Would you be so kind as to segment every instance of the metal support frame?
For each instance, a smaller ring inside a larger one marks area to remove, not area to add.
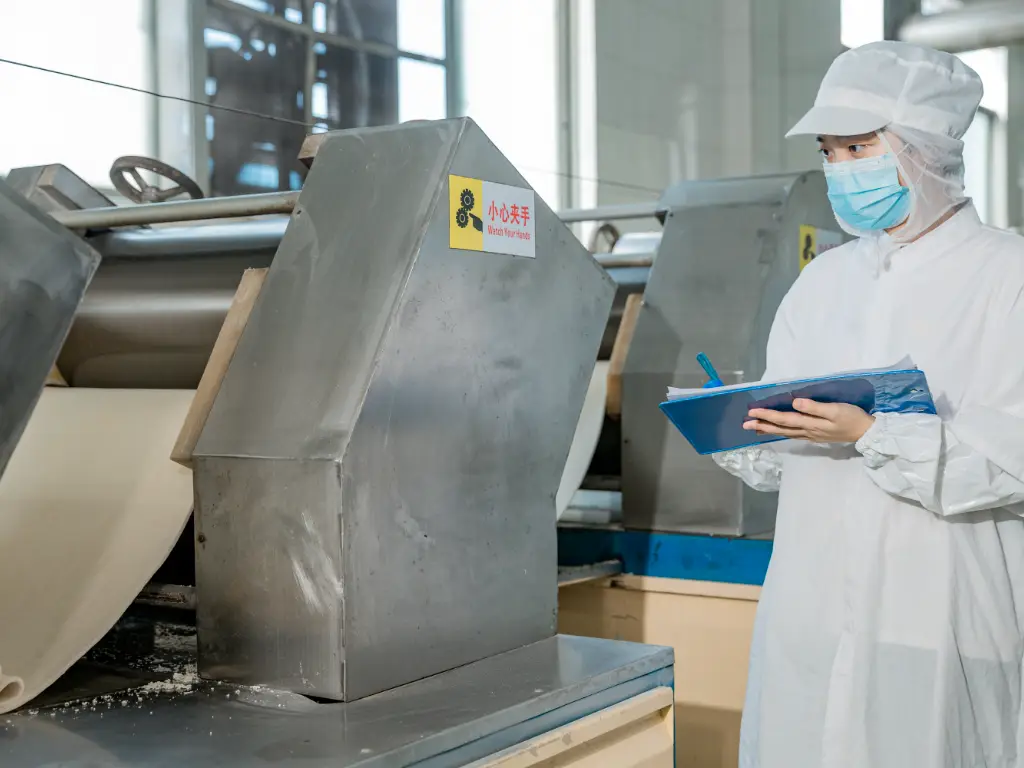
[[[337,34],[314,31],[309,14],[304,15],[303,23],[298,24],[275,15],[261,12],[229,0],[206,0],[210,3],[230,13],[251,18],[269,26],[274,26],[292,33],[305,35],[313,42],[321,42],[329,46],[350,49],[388,58],[407,58],[447,66],[447,57],[439,58],[403,50],[389,44]]]
[[[574,55],[575,49],[573,32],[573,3],[569,0],[557,0],[556,15],[557,63],[557,94],[556,117],[558,125],[557,138],[557,156],[559,168],[559,206],[566,207],[578,205],[573,182],[575,149],[574,131],[575,119],[573,82],[575,61]]]
[[[115,227],[138,226],[152,224],[291,213],[298,198],[299,192],[277,192],[271,193],[140,205],[52,212],[53,218],[70,229],[106,229]]]
[[[445,0],[445,31],[447,116],[450,118],[464,116],[466,110],[465,104],[462,62],[462,0]]]
[[[207,65],[203,34],[205,26],[205,4],[197,2],[169,3],[151,0],[151,35],[154,85],[157,92],[204,102]],[[199,106],[168,99],[154,99],[154,144],[156,156],[187,173],[205,192],[209,194],[209,152],[206,137],[206,110]]]

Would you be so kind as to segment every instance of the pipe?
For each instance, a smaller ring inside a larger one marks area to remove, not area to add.
[[[258,254],[272,258],[282,239],[288,223],[286,218],[247,221],[217,225],[170,227],[150,229],[121,230],[106,232],[89,238],[90,244],[103,254],[104,259],[143,259],[160,258],[193,259],[246,253],[251,256]],[[630,254],[603,253],[594,255],[595,260],[604,268],[652,267],[655,253],[640,253]]]
[[[1024,40],[1024,5],[1018,0],[987,0],[967,5],[958,9],[931,15],[915,15],[908,19],[899,30],[899,38],[903,41],[939,49],[954,53],[1009,45]]]
[[[578,209],[569,209],[556,214],[564,223],[572,223],[579,222],[652,218],[656,216],[659,210],[658,203],[653,202],[647,203],[627,204]]]
[[[62,211],[55,211],[50,214],[59,222],[70,229],[106,229],[119,227],[276,214],[291,213],[297,202],[299,193],[292,191],[172,202]]]
[[[171,202],[60,211],[50,212],[54,219],[70,229],[83,230],[93,229],[97,230],[155,224],[292,213],[300,193],[293,191]],[[570,209],[557,214],[564,223],[589,221],[652,218],[658,214],[658,204],[653,202],[580,209]]]
[[[89,238],[89,243],[103,255],[105,262],[114,259],[190,259],[239,254],[261,254],[271,260],[283,237],[289,221],[285,216],[228,223],[196,226],[175,226],[146,229],[127,229],[104,232]]]
[[[654,258],[655,254],[651,253],[623,254],[613,254],[594,254],[594,258],[600,265],[606,269],[644,267],[651,267],[654,262]]]

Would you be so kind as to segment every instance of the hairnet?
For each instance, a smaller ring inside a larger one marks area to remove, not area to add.
[[[913,241],[949,212],[955,210],[968,200],[964,186],[963,144],[961,140],[896,125],[891,125],[877,133],[896,157],[903,185],[909,189],[911,202],[910,213],[904,223],[889,233],[891,240],[902,243]],[[852,227],[838,216],[837,221],[843,230],[855,236],[878,236],[877,232],[862,231]]]
[[[910,191],[911,207],[909,216],[903,224],[888,234],[895,242],[911,242],[944,217],[967,201],[964,184],[963,140],[929,133],[897,125],[891,125],[880,134],[897,158],[903,183]]]

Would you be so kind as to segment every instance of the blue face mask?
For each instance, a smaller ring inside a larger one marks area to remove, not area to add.
[[[896,156],[889,153],[881,156],[836,163],[825,163],[824,168],[828,190],[828,197],[837,216],[853,229],[874,231],[890,229],[904,222],[910,213],[909,189],[900,185]]]

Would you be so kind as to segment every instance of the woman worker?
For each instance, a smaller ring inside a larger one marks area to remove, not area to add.
[[[741,736],[741,766],[763,768],[1003,768],[1024,766],[1024,729],[1021,714],[1024,623],[1024,238],[984,226],[963,188],[962,140],[984,92],[978,75],[952,55],[889,41],[842,53],[827,72],[813,107],[789,134],[818,137],[830,200],[840,225],[859,239],[824,254],[808,266],[780,305],[768,343],[766,381],[892,365],[908,357],[927,374],[939,415],[869,414],[853,406],[796,401],[797,413],[752,410],[751,430],[793,439],[720,455],[718,463],[756,489],[780,491],[773,555],[758,608]]]

